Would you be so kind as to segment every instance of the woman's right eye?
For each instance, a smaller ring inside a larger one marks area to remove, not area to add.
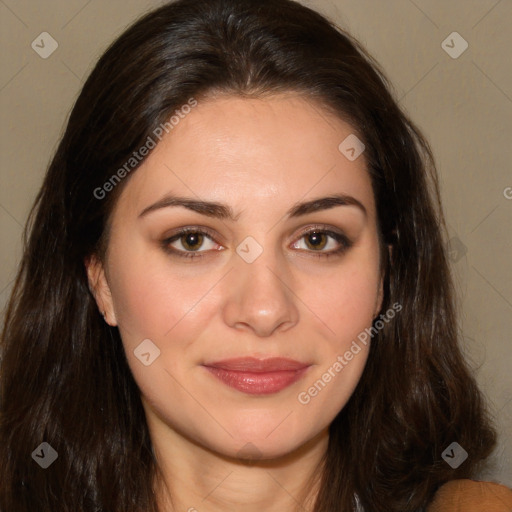
[[[202,253],[212,250],[220,250],[224,248],[216,243],[210,233],[206,231],[198,229],[182,229],[172,236],[163,240],[162,244],[165,250],[173,255],[181,257],[195,258],[204,256]]]

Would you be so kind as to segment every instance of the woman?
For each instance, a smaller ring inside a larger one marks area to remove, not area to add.
[[[478,389],[458,347],[451,284],[442,241],[442,217],[431,151],[419,132],[397,107],[377,66],[356,42],[312,10],[291,1],[181,0],[150,13],[127,30],[102,56],[78,98],[31,215],[25,253],[7,313],[3,336],[0,443],[3,457],[1,504],[4,510],[157,511],[302,510],[320,512],[445,510],[449,500],[477,491],[473,501],[480,507],[507,506],[507,490],[501,486],[468,481],[492,450],[495,440]],[[498,498],[482,501],[487,492],[498,493]]]

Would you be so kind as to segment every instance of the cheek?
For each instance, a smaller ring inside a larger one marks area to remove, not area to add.
[[[337,283],[334,280],[329,283],[329,287],[326,291],[321,309],[329,320],[329,325],[336,334],[344,339],[353,337],[370,324],[374,315],[377,296],[377,286],[374,279],[368,279],[368,276],[354,273],[347,276],[343,276]]]
[[[304,289],[305,302],[329,328],[330,335],[339,349],[356,337],[361,331],[370,326],[378,308],[379,283],[378,266],[374,260],[363,265],[357,256],[341,269],[334,271],[330,274],[315,280],[307,279]],[[307,293],[306,289],[315,291]]]
[[[162,366],[166,368],[173,374],[186,378],[187,374],[201,359],[202,340],[214,329],[213,325],[218,316],[224,292],[222,278],[225,271],[205,269],[195,275],[187,265],[175,265],[168,261],[166,255],[157,254],[147,251],[139,256],[135,251],[118,260],[120,264],[112,266],[111,279],[111,289],[118,327],[129,362],[137,381],[141,370],[140,362],[135,358],[134,351],[144,340],[149,339],[160,350],[156,365],[151,364],[151,368]]]
[[[321,291],[310,299],[315,302],[314,311],[318,311],[319,320],[328,326],[329,334],[317,347],[318,365],[301,388],[297,397],[305,422],[313,429],[320,428],[323,423],[330,422],[346,404],[359,382],[367,361],[371,339],[368,333],[373,321],[378,293],[377,286],[377,272],[370,267],[354,268],[351,272],[341,273],[322,284]]]
[[[193,308],[211,286],[212,276],[192,281],[184,277],[165,260],[165,255],[126,254],[124,258],[118,258],[119,264],[114,266],[111,275],[110,283],[115,313],[119,329],[124,342],[130,344],[137,343],[146,338],[158,340],[170,335],[181,323],[190,323],[197,313]]]
[[[143,395],[149,403],[161,401],[158,407],[168,407],[170,398],[167,390],[173,389],[173,396],[182,396],[173,403],[186,403],[186,397],[180,395],[180,386],[177,382],[186,383],[200,358],[196,346],[218,309],[212,302],[214,295],[211,291],[219,277],[212,275],[193,279],[183,276],[169,265],[160,263],[156,257],[152,262],[148,258],[144,263],[133,260],[135,264],[117,268],[113,273],[111,287],[118,327],[131,371]],[[154,351],[159,355],[146,367],[137,356],[144,340],[151,340],[149,352]]]

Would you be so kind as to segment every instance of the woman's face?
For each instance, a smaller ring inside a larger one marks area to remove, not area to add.
[[[139,387],[152,435],[183,438],[223,455],[273,458],[289,453],[324,432],[354,391],[366,362],[369,344],[353,343],[380,311],[382,290],[375,205],[364,153],[354,160],[342,143],[354,131],[352,127],[298,96],[290,95],[263,99],[219,98],[202,101],[173,127],[130,178],[113,211],[109,243],[104,266],[94,261],[87,267],[98,303],[109,324],[118,326],[133,375]]]

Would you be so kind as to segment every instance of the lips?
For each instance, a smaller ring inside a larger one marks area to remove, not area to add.
[[[237,358],[207,363],[203,365],[210,373],[226,385],[248,394],[270,394],[279,392],[294,383],[301,378],[311,365],[306,363],[284,358],[271,358],[262,360],[254,358]]]
[[[239,358],[204,364],[205,366],[215,368],[234,371],[248,371],[257,373],[261,373],[279,371],[286,371],[299,370],[310,365],[303,363],[297,361],[285,358],[271,358],[262,360],[250,357],[248,358]]]

